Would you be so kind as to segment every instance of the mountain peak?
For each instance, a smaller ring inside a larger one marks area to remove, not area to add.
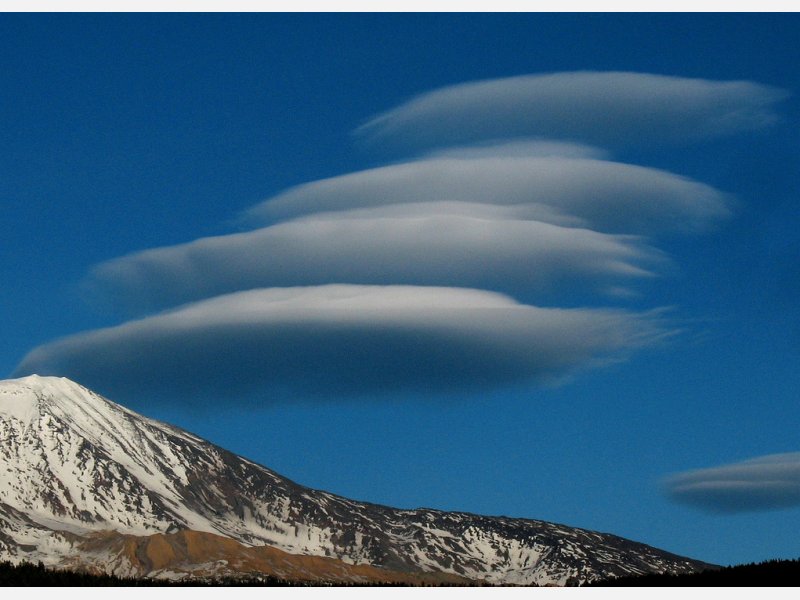
[[[62,401],[70,399],[74,396],[74,386],[78,385],[68,379],[53,377],[45,377],[33,374],[22,378],[0,381],[0,415],[7,418],[12,418],[25,422],[29,422],[39,414],[39,409],[43,400],[53,397],[61,399]]]
[[[189,530],[224,537],[250,548],[267,545],[295,555],[337,558],[351,565],[366,565],[407,573],[434,573],[504,584],[572,584],[614,575],[656,572],[691,572],[704,564],[613,536],[539,521],[482,516],[425,509],[402,510],[354,501],[300,486],[262,466],[232,454],[183,430],[146,418],[112,402],[65,378],[31,376],[0,382],[0,536],[0,559],[41,561],[53,566],[84,565],[97,558],[99,535],[150,536]],[[116,555],[101,559],[114,574],[164,576],[149,563],[135,566]],[[117,571],[124,562],[131,571]]]
[[[94,394],[79,384],[65,377],[49,376],[43,376],[36,374],[32,374],[20,378],[0,380],[0,394],[7,396],[20,396],[20,400],[35,401],[44,395],[53,396],[73,396],[78,389],[85,393]]]
[[[105,412],[111,407],[129,412],[68,378],[33,374],[19,378],[0,381],[0,416],[15,419],[29,424],[46,413],[56,413],[79,421],[92,420],[98,416],[98,410]]]

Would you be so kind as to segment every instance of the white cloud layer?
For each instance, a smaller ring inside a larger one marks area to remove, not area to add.
[[[730,214],[730,200],[726,195],[710,186],[662,170],[603,160],[557,156],[484,155],[470,158],[439,157],[376,168],[299,185],[257,205],[244,214],[249,222],[266,223],[309,214],[397,204],[440,202],[462,202],[510,207],[522,218],[532,218],[560,225],[577,225],[612,233],[654,233],[666,231],[699,231]]]
[[[425,93],[370,120],[357,130],[358,135],[374,143],[386,143],[408,149],[424,148],[519,136],[536,136],[583,141],[608,146],[633,143],[654,144],[703,139],[741,131],[760,129],[777,121],[774,105],[788,94],[782,90],[748,81],[715,81],[626,72],[598,72],[584,71],[520,76],[459,84]]]
[[[540,139],[541,138],[523,139],[513,140],[491,140],[466,146],[455,146],[435,149],[425,154],[425,157],[442,158],[472,158],[513,156],[522,157],[549,157],[605,159],[609,157],[608,151],[594,146],[560,140]]]
[[[800,453],[785,453],[759,457],[741,462],[712,468],[696,470],[676,475],[667,480],[666,487],[670,497],[677,501],[714,513],[734,513],[769,510],[800,506]]]
[[[487,389],[526,382],[552,381],[581,368],[617,358],[666,334],[655,315],[607,310],[541,308],[522,304],[500,294],[478,290],[428,287],[335,285],[329,286],[254,290],[218,297],[162,314],[108,328],[75,335],[40,346],[25,356],[16,373],[62,374],[106,393],[126,398],[133,392],[172,394],[189,400],[223,394],[229,399],[255,390],[268,399],[271,392],[331,396],[342,394],[371,396],[402,391],[434,392]]]
[[[340,283],[365,284],[405,284],[492,289],[523,298],[550,296],[563,289],[578,287],[582,293],[600,292],[651,274],[646,265],[667,262],[632,236],[609,235],[586,229],[564,227],[518,217],[518,207],[456,203],[396,205],[312,216],[244,233],[206,238],[175,246],[148,250],[100,264],[93,269],[86,284],[92,296],[102,295],[113,305],[134,312],[162,308],[245,289]]]

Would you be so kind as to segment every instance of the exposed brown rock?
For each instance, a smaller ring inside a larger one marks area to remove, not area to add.
[[[475,585],[473,581],[447,573],[412,574],[396,572],[367,565],[354,565],[334,558],[291,554],[269,546],[249,547],[229,538],[206,532],[184,530],[179,532],[144,536],[137,536],[108,531],[92,534],[79,545],[83,553],[99,556],[113,556],[114,572],[124,572],[128,566],[129,575],[144,576],[180,577],[190,575],[194,577],[233,577],[270,575],[283,579],[295,581],[346,583],[396,583],[408,585],[452,584]],[[96,572],[107,571],[99,566],[88,570]]]

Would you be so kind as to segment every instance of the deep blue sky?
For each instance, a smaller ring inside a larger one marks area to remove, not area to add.
[[[389,148],[365,148],[352,134],[366,120],[424,92],[463,82],[560,71],[627,71],[712,80],[746,80],[788,91],[791,95],[773,107],[780,120],[772,126],[679,145],[654,142],[610,148],[614,160],[663,169],[715,187],[737,198],[733,216],[700,235],[669,235],[654,242],[674,263],[660,278],[635,285],[640,295],[621,304],[634,311],[670,306],[671,326],[682,332],[621,362],[580,373],[556,386],[527,385],[438,394],[408,393],[386,398],[296,396],[242,403],[222,396],[196,404],[154,392],[111,397],[148,415],[182,426],[306,485],[359,499],[405,507],[420,506],[542,519],[610,532],[711,562],[732,563],[800,555],[800,507],[713,515],[667,498],[663,479],[673,473],[728,464],[764,455],[799,451],[800,301],[800,134],[800,17],[788,15],[2,15],[0,21],[0,197],[3,212],[0,261],[0,371],[10,376],[28,351],[55,338],[124,322],[128,318],[79,288],[92,266],[137,251],[238,231],[237,214],[293,185],[385,164],[403,157]],[[595,298],[592,306],[620,305],[607,298]]]

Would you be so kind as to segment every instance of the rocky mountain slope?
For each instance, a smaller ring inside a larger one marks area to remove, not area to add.
[[[32,376],[0,382],[0,560],[27,560],[117,574],[172,578],[262,571],[288,577],[349,581],[461,582],[467,580],[501,584],[570,585],[612,576],[667,572],[693,572],[708,565],[610,535],[540,521],[427,510],[401,510],[351,500],[301,486],[267,469],[179,429],[138,415],[66,379]]]

